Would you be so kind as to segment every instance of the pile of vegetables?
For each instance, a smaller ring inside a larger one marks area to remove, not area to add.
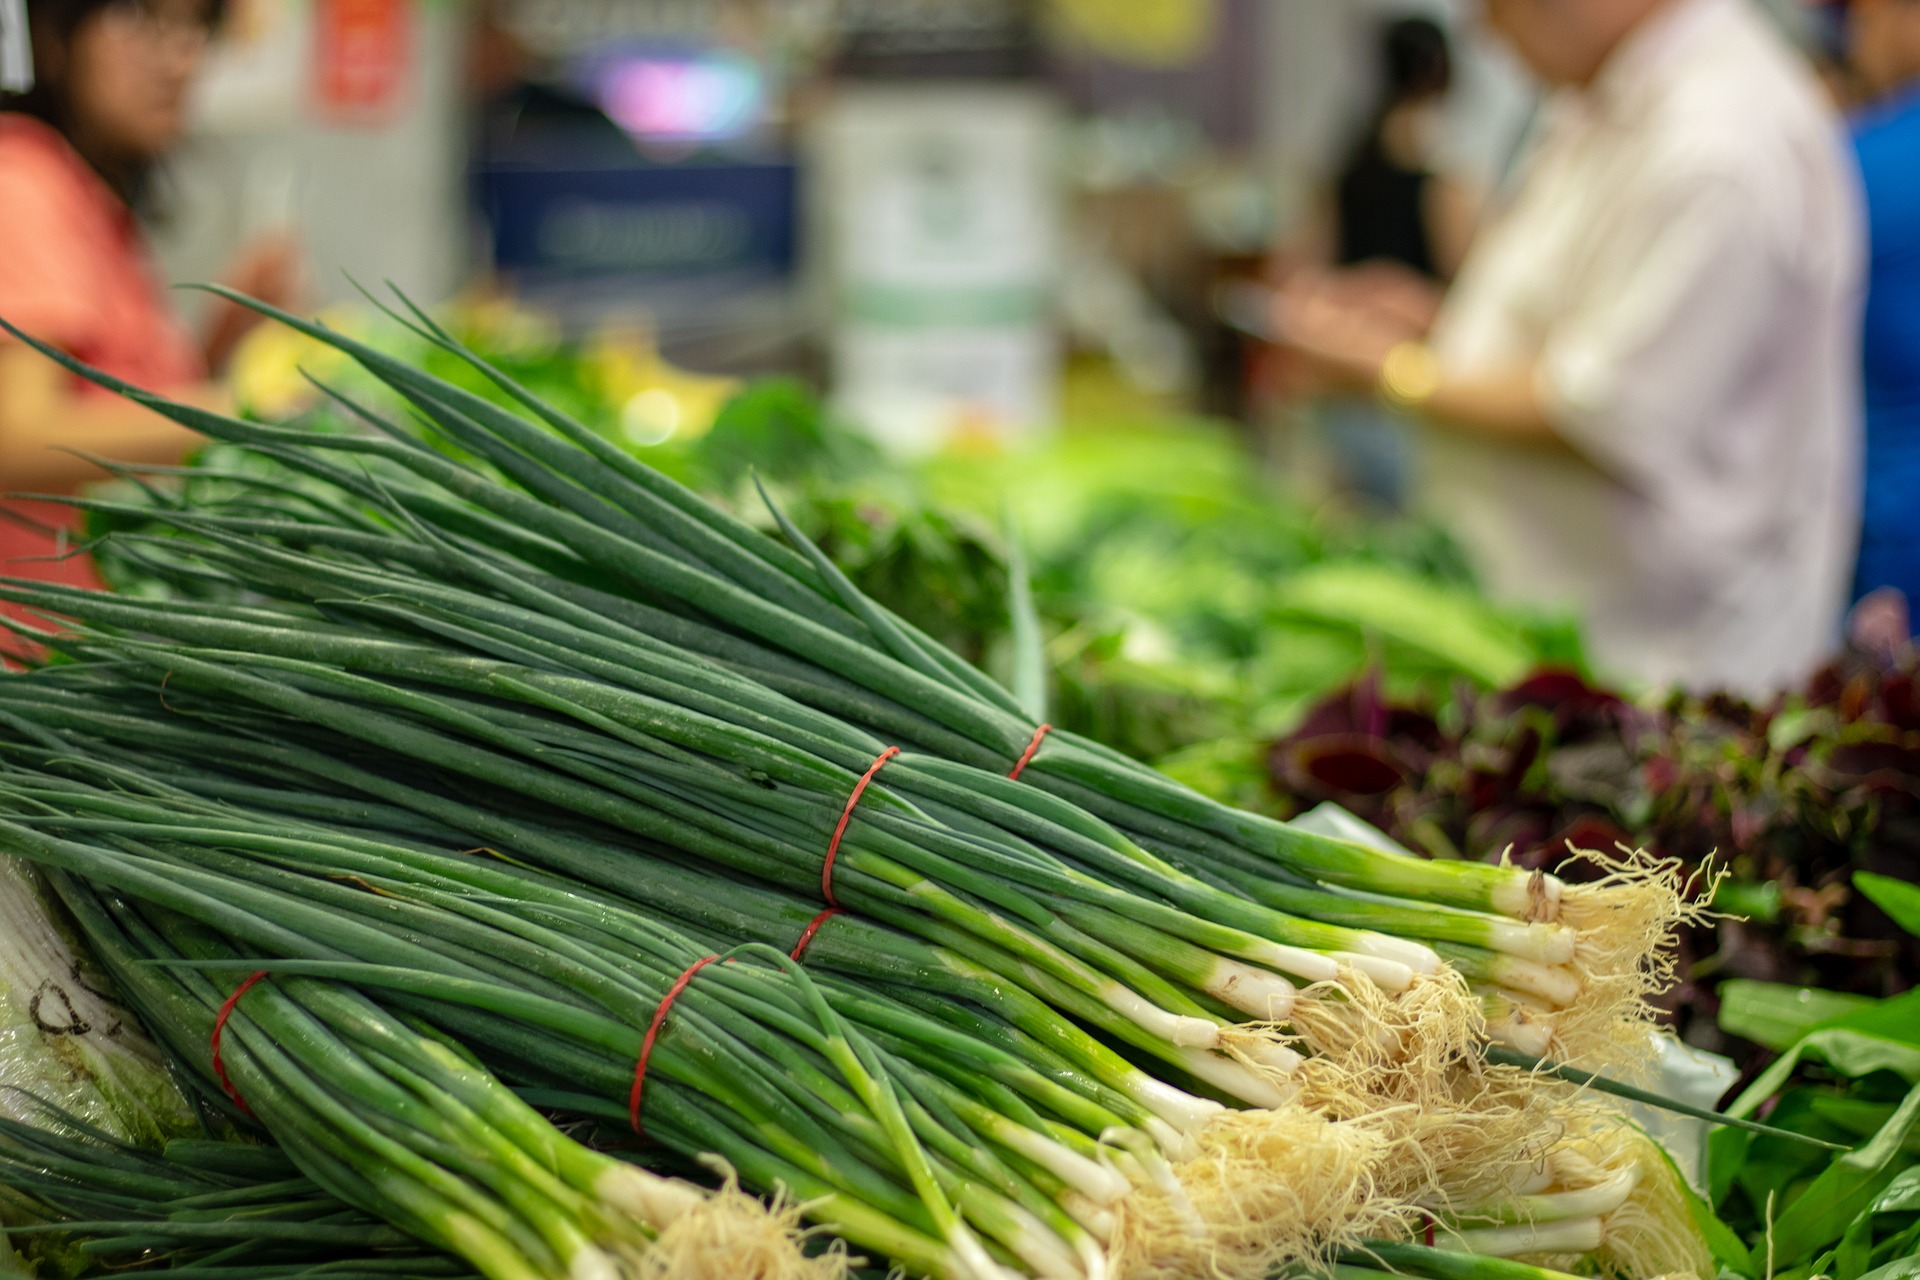
[[[549,320],[493,305],[458,308],[446,327],[468,348],[623,449],[771,532],[751,477],[766,480],[795,522],[868,594],[976,664],[1008,677],[1012,647],[1006,602],[1011,557],[1023,554],[1046,647],[1057,721],[1141,760],[1169,762],[1184,779],[1233,772],[1247,742],[1285,729],[1311,701],[1374,664],[1397,695],[1444,687],[1455,678],[1497,688],[1543,663],[1580,665],[1580,643],[1567,621],[1495,608],[1480,598],[1458,550],[1431,524],[1362,517],[1333,503],[1310,509],[1254,459],[1244,442],[1219,424],[1181,420],[1156,427],[1083,420],[1046,443],[1007,451],[964,446],[911,467],[888,458],[790,379],[752,382],[722,404],[731,384],[668,369],[629,333],[565,342]],[[283,330],[262,330],[236,378],[241,404],[270,416],[313,395],[301,367],[357,394],[377,394],[338,354]],[[350,332],[498,404],[509,399],[459,360],[382,316],[359,312],[342,321]],[[635,417],[667,403],[678,430],[658,431]]]
[[[1722,984],[1719,1021],[1723,1030],[1779,1053],[1728,1107],[1733,1114],[1764,1114],[1772,1126],[1834,1144],[1826,1150],[1799,1141],[1735,1130],[1717,1132],[1709,1142],[1708,1192],[1726,1229],[1715,1231],[1715,1254],[1725,1267],[1751,1277],[1905,1280],[1920,1271],[1920,991],[1877,1000],[1747,979]],[[1897,881],[1874,881],[1857,872],[1855,881],[1881,899],[1910,934],[1920,937],[1920,887]]]
[[[1849,652],[1794,694],[1762,706],[1731,696],[1674,695],[1658,705],[1640,705],[1568,673],[1544,672],[1496,693],[1460,690],[1451,699],[1394,700],[1368,679],[1332,694],[1266,752],[1272,788],[1266,805],[1283,816],[1331,800],[1431,857],[1510,856],[1518,865],[1552,868],[1568,848],[1654,848],[1698,867],[1713,859],[1728,873],[1715,899],[1723,918],[1681,935],[1680,984],[1664,1000],[1689,1040],[1714,1050],[1742,1053],[1745,1040],[1716,1035],[1717,992],[1730,980],[1761,981],[1878,998],[1920,984],[1920,941],[1898,928],[1877,895],[1855,885],[1920,881],[1920,717],[1914,656]]]
[[[1735,1055],[1744,1077],[1729,1110],[1836,1144],[1840,1151],[1727,1129],[1713,1135],[1707,1169],[1709,1196],[1729,1229],[1714,1234],[1716,1258],[1738,1275],[1890,1280],[1912,1275],[1920,1243],[1920,956],[1920,721],[1914,653],[1852,650],[1815,675],[1803,689],[1762,706],[1728,695],[1673,695],[1657,705],[1636,704],[1569,673],[1544,672],[1494,694],[1460,690],[1449,700],[1395,700],[1365,679],[1327,698],[1267,752],[1273,811],[1286,815],[1331,802],[1361,815],[1409,848],[1440,859],[1476,852],[1524,866],[1561,867],[1569,847],[1650,847],[1726,871],[1713,898],[1716,916],[1680,930],[1675,987],[1659,999],[1665,1017],[1690,1043]]]
[[[108,596],[11,580],[0,598],[41,613],[36,669],[0,679],[0,848],[35,866],[207,1112],[273,1146],[359,1230],[369,1214],[491,1278],[837,1275],[854,1254],[934,1277],[1241,1277],[1378,1270],[1522,1280],[1551,1265],[1633,1276],[1712,1273],[1703,1208],[1660,1149],[1570,1079],[1631,1069],[1649,1053],[1647,996],[1666,978],[1665,937],[1688,914],[1673,867],[1636,858],[1586,882],[1515,866],[1426,861],[1219,803],[1048,719],[1030,613],[1009,689],[864,593],[770,500],[777,537],[738,519],[526,391],[417,312],[396,319],[494,385],[487,397],[291,315],[280,320],[355,360],[382,395],[332,394],[367,430],[229,419],[90,375],[223,446],[184,474],[126,469],[145,500],[76,499],[115,528],[102,552],[152,590]],[[73,1238],[110,1253],[129,1215],[173,1222],[174,1182],[98,1220],[47,1193],[47,1161],[20,1191]]]
[[[1178,422],[1159,427],[1078,425],[1040,448],[940,457],[911,474],[835,466],[825,479],[793,491],[794,518],[866,590],[950,646],[1003,673],[1011,670],[1012,639],[1005,602],[1009,552],[1022,557],[1043,633],[1057,719],[1076,730],[1185,778],[1234,765],[1245,744],[1290,725],[1310,702],[1373,664],[1398,694],[1445,687],[1456,679],[1497,688],[1542,663],[1580,664],[1580,643],[1566,622],[1497,609],[1482,600],[1451,541],[1429,524],[1364,519],[1333,504],[1311,510],[1263,470],[1240,439],[1216,423]],[[753,406],[752,387],[719,422]]]

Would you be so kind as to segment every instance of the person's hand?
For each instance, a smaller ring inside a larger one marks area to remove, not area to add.
[[[264,234],[248,244],[233,261],[222,278],[223,283],[236,291],[281,309],[294,310],[306,300],[307,280],[304,258],[297,241],[291,234],[281,231]]]
[[[222,283],[237,292],[283,310],[299,310],[305,303],[308,287],[304,258],[294,237],[281,231],[257,238],[239,253],[222,277]],[[239,342],[262,318],[254,310],[220,299],[213,315],[206,347],[208,366],[216,371],[222,370]]]
[[[1848,614],[1846,627],[1849,643],[1887,662],[1899,661],[1910,649],[1913,633],[1908,600],[1898,588],[1882,587],[1869,592],[1854,605]]]
[[[1444,297],[1444,290],[1434,280],[1400,263],[1380,260],[1360,264],[1342,271],[1344,295],[1358,305],[1364,306],[1409,327],[1411,336],[1422,337],[1432,328]]]
[[[1272,323],[1277,340],[1300,357],[1326,387],[1356,390],[1371,389],[1378,383],[1386,356],[1399,343],[1422,336],[1424,328],[1408,307],[1394,304],[1390,297],[1393,286],[1384,286],[1381,279],[1350,272],[1301,273],[1275,297]]]

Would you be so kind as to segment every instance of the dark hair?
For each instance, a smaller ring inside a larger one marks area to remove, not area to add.
[[[1380,47],[1386,104],[1393,105],[1446,93],[1452,82],[1452,61],[1448,39],[1443,29],[1434,21],[1421,17],[1407,17],[1391,21],[1382,28]]]
[[[138,5],[138,0],[27,0],[27,28],[33,51],[34,77],[32,88],[21,94],[0,94],[0,110],[13,111],[39,119],[72,140],[69,89],[64,71],[54,72],[56,50],[63,63],[77,31],[108,9]],[[140,204],[152,173],[152,161],[130,161],[120,158],[85,156],[88,161],[115,192],[130,205]],[[206,15],[209,26],[217,28],[225,14],[227,0],[207,0]]]

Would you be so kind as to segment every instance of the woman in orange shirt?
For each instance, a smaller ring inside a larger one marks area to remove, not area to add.
[[[154,167],[183,135],[187,93],[221,13],[221,0],[27,0],[35,83],[27,92],[0,100],[0,317],[116,377],[196,403],[215,405],[221,399],[210,378],[245,329],[247,313],[223,303],[206,344],[196,343],[169,306],[156,277],[137,212]],[[0,493],[69,493],[102,474],[68,449],[133,463],[173,463],[198,439],[191,432],[68,374],[29,348],[0,333]],[[0,573],[98,586],[90,562],[63,554],[78,513],[55,503],[0,500]],[[273,301],[291,301],[298,262],[284,241],[275,240],[246,253],[228,280],[243,291]]]

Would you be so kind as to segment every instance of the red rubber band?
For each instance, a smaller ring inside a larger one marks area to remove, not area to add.
[[[701,969],[717,960],[718,956],[710,955],[695,962],[684,971],[671,986],[657,1007],[645,1036],[636,1064],[635,1073],[629,1101],[629,1114],[631,1126],[635,1133],[645,1136],[640,1120],[641,1102],[648,1064],[653,1047],[671,1006]]]
[[[252,1116],[252,1111],[231,1082],[223,1062],[221,1044],[225,1025],[241,997],[257,983],[268,976],[268,971],[260,970],[253,973],[230,994],[218,1010],[211,1037],[211,1062],[216,1079],[229,1097],[244,1114]]]
[[[1043,723],[1037,727],[1029,744],[1008,775],[1010,780],[1018,780],[1021,774],[1035,755],[1045,737],[1053,728],[1051,724]]]
[[[896,746],[890,746],[883,750],[853,787],[830,841],[822,869],[821,888],[823,898],[830,906],[839,907],[832,890],[832,871],[842,839],[858,802],[866,789],[883,766],[902,750]]]
[[[790,954],[791,959],[798,962],[804,952],[826,921],[833,916],[841,913],[842,907],[830,906],[817,914],[804,929]]]

